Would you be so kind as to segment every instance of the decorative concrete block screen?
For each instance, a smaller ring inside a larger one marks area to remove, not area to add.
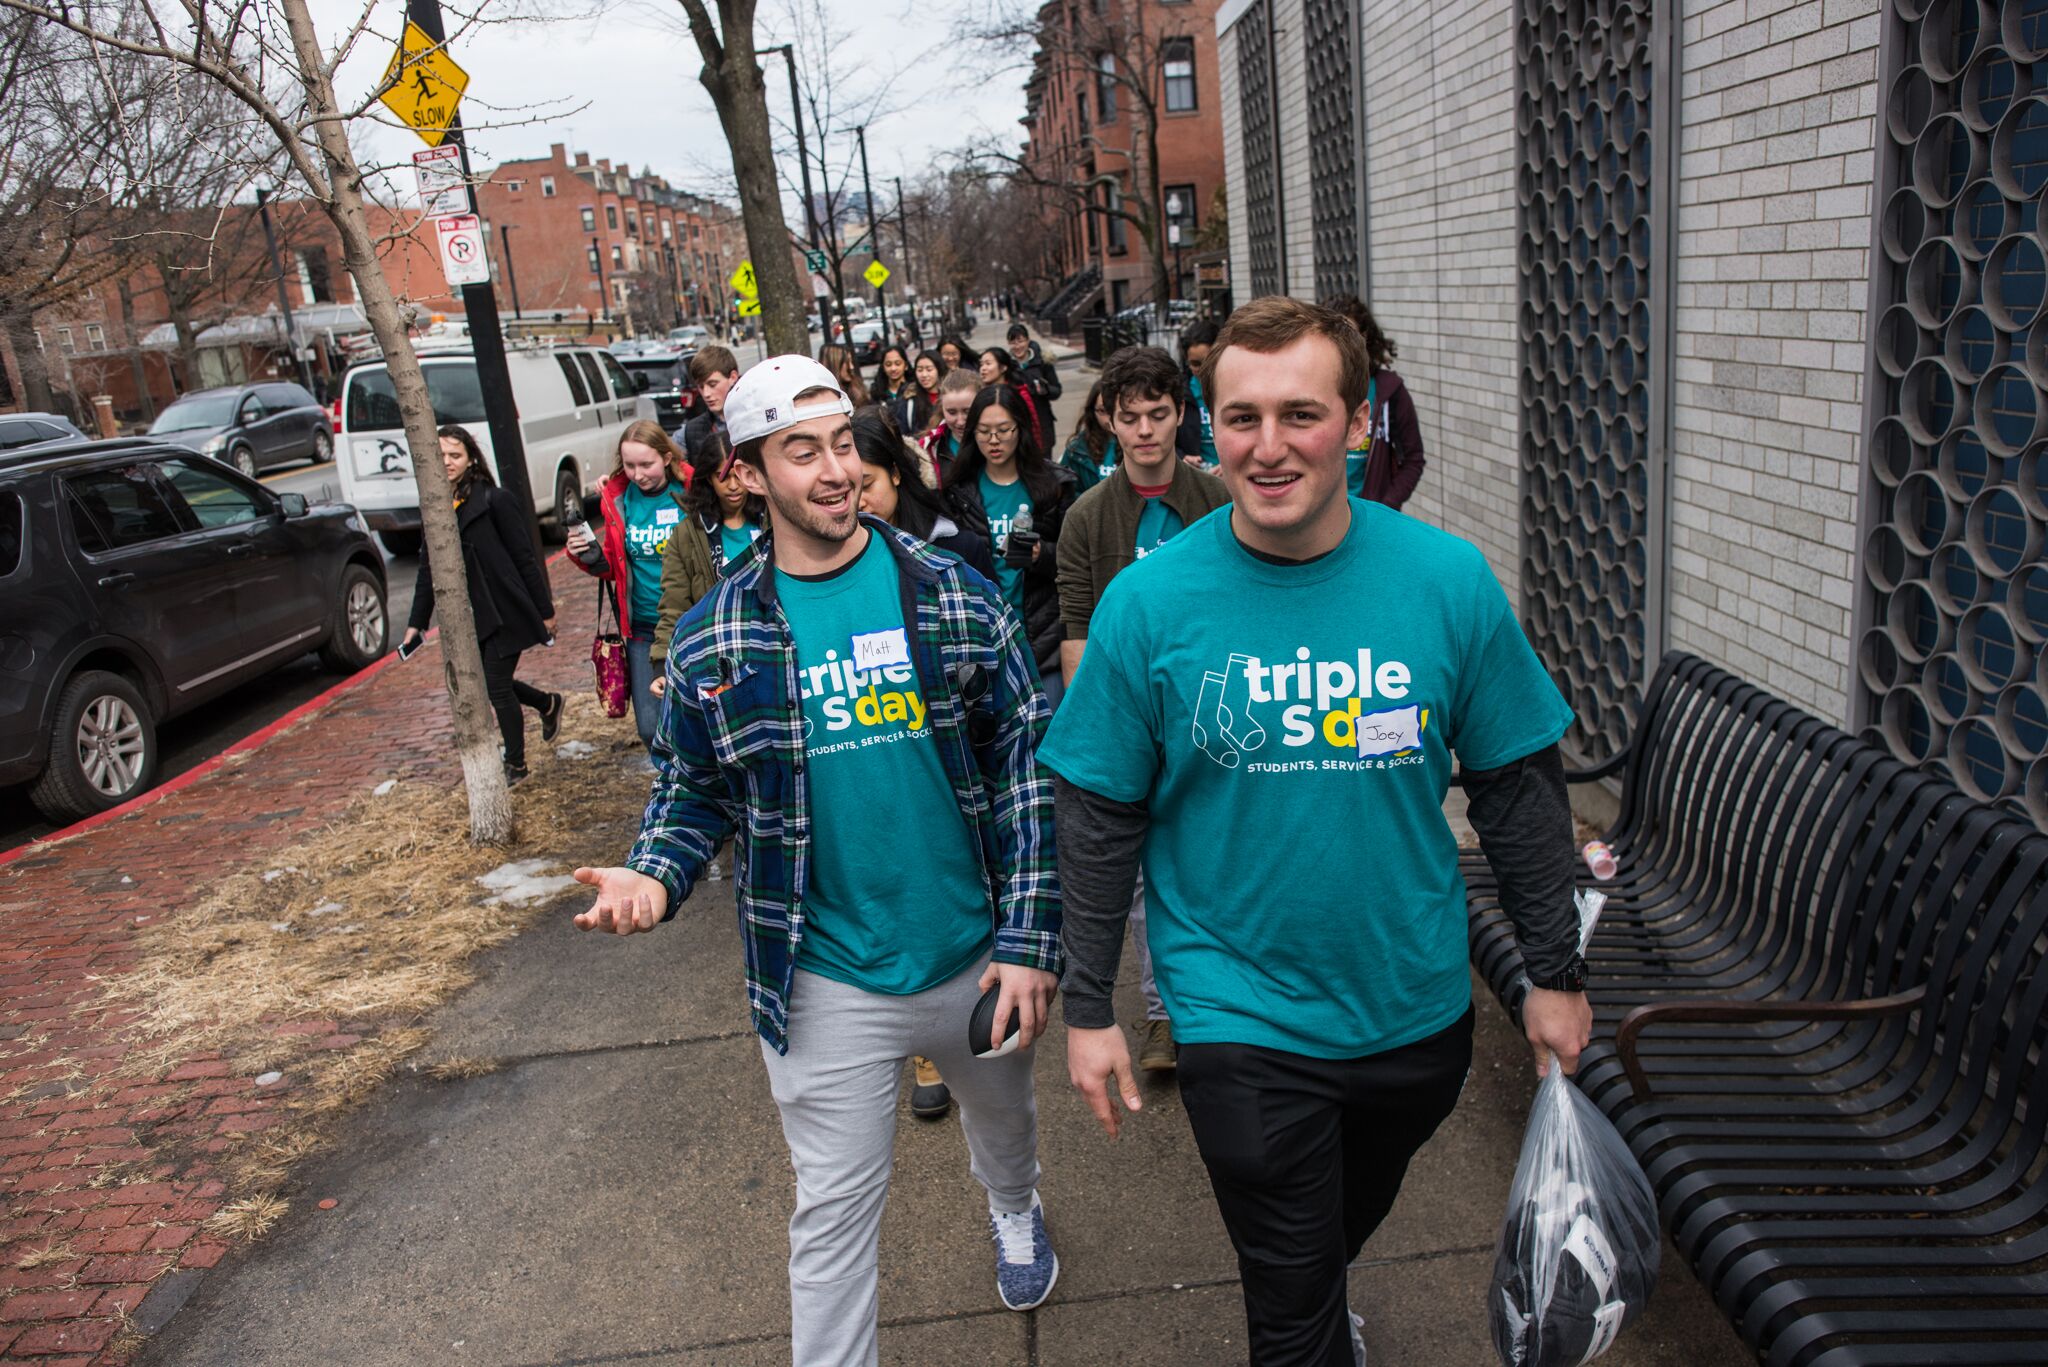
[[[1521,519],[1523,617],[1533,643],[1578,716],[1566,744],[1587,759],[1603,757],[1627,744],[1663,631],[1663,492],[1670,390],[1668,204],[1664,96],[1656,90],[1670,46],[1666,17],[1651,14],[1648,0],[1518,0],[1516,12]]]
[[[1280,224],[1274,57],[1270,31],[1269,0],[1257,0],[1236,23],[1242,156],[1245,173],[1245,215],[1249,233],[1249,298],[1281,292],[1280,262],[1283,249]]]
[[[1354,0],[1305,0],[1303,8],[1307,70],[1309,143],[1315,298],[1321,301],[1360,293],[1358,168],[1354,116],[1357,85],[1353,59]]]
[[[1885,96],[1879,141],[1876,275],[1867,407],[1869,420],[1857,668],[1863,729],[1903,760],[1945,774],[1977,798],[2013,807],[2048,827],[2048,564],[2041,558],[2048,517],[2048,330],[2041,315],[2048,270],[2039,200],[2048,180],[2048,0],[1887,0],[1882,48]]]

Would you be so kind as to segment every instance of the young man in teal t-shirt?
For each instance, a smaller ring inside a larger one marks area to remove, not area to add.
[[[1048,713],[1018,615],[956,557],[856,513],[862,474],[846,397],[822,365],[787,355],[758,363],[726,395],[725,414],[741,480],[771,508],[770,531],[679,623],[668,659],[668,700],[655,746],[657,771],[641,833],[624,867],[575,871],[599,896],[577,925],[622,933],[651,929],[680,906],[726,836],[736,836],[735,871],[750,1007],[798,1184],[788,1259],[795,1367],[866,1367],[876,1361],[878,1235],[890,1177],[900,1076],[907,1057],[922,1054],[944,1068],[989,1205],[999,1294],[1010,1309],[1043,1302],[1058,1275],[1039,1200],[1031,1045],[1048,1015],[1058,962],[1058,888],[1053,866],[1050,783],[1034,756]],[[1021,1045],[1006,1057],[974,1058],[966,1041],[976,1003],[994,988],[997,1030],[1014,1018]]]
[[[1230,509],[1202,520],[1115,577],[1091,618],[1086,652],[1040,756],[1056,775],[1070,1075],[1112,1136],[1119,1125],[1111,1078],[1128,1110],[1140,1109],[1126,1044],[1108,1004],[1133,886],[1143,862],[1153,968],[1178,1041],[1181,1097],[1239,1259],[1254,1367],[1333,1367],[1363,1359],[1359,1321],[1347,1313],[1344,1271],[1391,1206],[1410,1158],[1454,1106],[1470,1059],[1472,1015],[1458,846],[1441,809],[1456,756],[1467,776],[1474,825],[1495,868],[1534,984],[1523,1016],[1541,1068],[1554,1053],[1570,1071],[1590,1031],[1571,895],[1571,830],[1556,747],[1572,714],[1538,662],[1481,553],[1466,542],[1345,493],[1345,452],[1362,441],[1368,376],[1363,341],[1338,314],[1276,296],[1234,313],[1204,367]]]

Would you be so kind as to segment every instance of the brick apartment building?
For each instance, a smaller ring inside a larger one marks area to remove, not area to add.
[[[1155,130],[1160,210],[1176,202],[1182,247],[1177,264],[1172,249],[1161,244],[1175,297],[1193,298],[1195,239],[1211,216],[1225,178],[1215,18],[1219,0],[1055,0],[1039,10],[1039,41],[1026,91],[1025,180],[1059,188],[1048,196],[1057,313],[1071,318],[1152,301],[1153,265],[1146,241],[1134,225],[1103,211],[1145,194],[1149,175],[1148,133]]]
[[[500,306],[508,320],[530,328],[589,323],[622,334],[658,334],[685,322],[713,322],[725,316],[729,277],[745,257],[744,236],[735,213],[724,205],[674,189],[662,177],[621,167],[555,143],[546,157],[502,163],[478,184],[476,196],[492,254]]]

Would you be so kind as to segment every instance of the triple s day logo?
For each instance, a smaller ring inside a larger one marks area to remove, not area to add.
[[[1322,768],[1345,769],[1385,768],[1422,763],[1421,738],[1429,712],[1415,703],[1367,710],[1366,703],[1383,699],[1397,702],[1408,695],[1411,676],[1407,665],[1394,659],[1375,663],[1371,649],[1362,649],[1348,660],[1318,660],[1303,646],[1288,660],[1271,663],[1256,656],[1232,654],[1222,672],[1205,672],[1192,725],[1192,742],[1220,766],[1252,772],[1284,772]],[[1277,706],[1281,747],[1307,753],[1281,760],[1274,755],[1253,763],[1245,759],[1265,747],[1270,736],[1260,716],[1270,717]]]

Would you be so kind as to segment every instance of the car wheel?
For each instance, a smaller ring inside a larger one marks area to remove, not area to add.
[[[333,458],[333,442],[331,433],[325,430],[316,430],[314,437],[313,459],[316,465],[329,463]]]
[[[383,655],[388,647],[389,629],[385,595],[374,574],[363,565],[351,563],[343,571],[335,620],[328,640],[321,649],[321,658],[330,669],[349,673],[359,671]]]
[[[566,540],[568,527],[573,519],[571,509],[577,514],[583,513],[583,499],[581,485],[574,471],[564,468],[558,472],[555,496],[553,536],[557,539]]]
[[[106,671],[88,671],[72,679],[61,694],[51,735],[48,766],[29,792],[32,803],[50,820],[68,823],[114,807],[154,785],[158,756],[154,720],[141,693],[128,680]]]
[[[258,471],[252,450],[245,446],[236,446],[231,453],[230,462],[244,475],[253,478],[257,476]]]
[[[420,553],[422,542],[422,533],[418,531],[402,530],[389,530],[376,533],[388,555],[397,558],[415,557]]]

